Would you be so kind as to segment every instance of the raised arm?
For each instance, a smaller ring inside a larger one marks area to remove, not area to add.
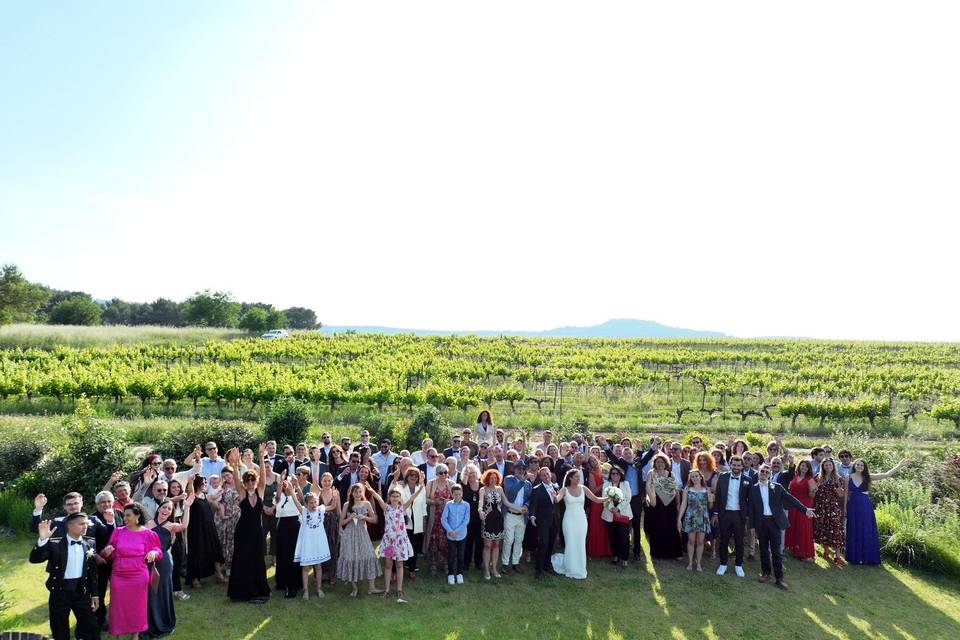
[[[200,461],[202,454],[202,449],[201,445],[197,444],[192,452],[184,459],[183,463],[188,466],[192,467]]]
[[[386,511],[386,504],[382,497],[381,497],[377,491],[371,488],[370,492],[374,497],[374,498],[384,512]],[[375,518],[373,522],[377,522]]]
[[[190,520],[190,507],[193,503],[195,499],[195,494],[189,494],[183,503],[184,511],[182,521],[179,523],[170,523],[167,527],[170,532],[175,534],[187,530]]]
[[[903,459],[887,472],[871,474],[871,480],[881,480],[889,478],[893,476],[903,468],[909,464],[909,461],[907,459]]]
[[[263,498],[265,490],[266,478],[266,463],[265,459],[266,445],[265,443],[260,443],[258,448],[259,452],[260,464],[258,479],[257,491],[260,498]]]

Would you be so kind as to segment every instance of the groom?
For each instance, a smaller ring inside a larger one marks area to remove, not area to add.
[[[49,575],[45,585],[49,591],[49,614],[52,637],[56,640],[70,640],[69,616],[72,610],[77,620],[76,635],[79,640],[100,640],[100,631],[95,612],[99,607],[98,572],[95,556],[95,540],[85,537],[88,525],[87,514],[80,512],[67,515],[63,520],[63,537],[53,537],[53,525],[48,519],[38,524],[39,538],[29,557],[31,563],[47,563],[46,571]]]
[[[545,572],[556,575],[550,563],[550,558],[553,545],[554,508],[556,493],[553,487],[551,472],[548,466],[540,467],[538,477],[539,483],[533,487],[529,505],[530,524],[537,528],[538,542],[536,561],[536,579],[542,579]]]
[[[771,481],[771,466],[765,463],[760,466],[758,474],[759,482],[750,487],[748,503],[760,546],[761,571],[760,582],[769,582],[771,568],[771,554],[773,559],[773,569],[776,586],[784,590],[788,590],[788,586],[783,580],[782,549],[780,545],[781,532],[790,526],[784,508],[793,508],[804,512],[809,519],[815,516],[814,509],[808,508],[779,484]]]

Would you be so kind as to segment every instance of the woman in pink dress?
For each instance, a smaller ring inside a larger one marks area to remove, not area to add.
[[[112,561],[110,584],[111,601],[109,609],[109,634],[116,636],[125,636],[137,640],[140,633],[148,630],[148,593],[151,573],[149,564],[159,559],[162,553],[159,537],[154,531],[144,528],[147,520],[143,507],[136,502],[126,506],[123,512],[124,527],[115,529],[107,546],[102,550],[101,555]]]

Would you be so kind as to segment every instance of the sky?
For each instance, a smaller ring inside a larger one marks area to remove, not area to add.
[[[182,299],[205,288],[230,291],[237,299],[314,308],[324,325],[373,324],[416,328],[535,330],[631,317],[746,337],[771,335],[898,340],[960,340],[956,282],[960,211],[960,85],[957,81],[959,5],[955,2],[542,2],[210,2],[0,2],[0,263],[16,263],[30,280],[107,299]]]

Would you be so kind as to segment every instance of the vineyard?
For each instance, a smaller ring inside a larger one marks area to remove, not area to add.
[[[501,414],[518,412],[576,416],[601,406],[670,423],[785,419],[795,429],[802,420],[823,427],[827,421],[874,425],[880,420],[906,425],[917,419],[947,420],[960,429],[960,344],[890,343],[718,339],[696,340],[614,340],[345,335],[327,337],[314,334],[273,341],[250,339],[189,344],[147,344],[101,348],[7,349],[0,351],[0,398],[32,402],[35,398],[70,399],[83,395],[98,402],[179,405],[252,409],[286,394],[332,410],[340,406],[363,405],[378,409],[411,410],[423,404],[466,411],[483,406],[497,407]]]

